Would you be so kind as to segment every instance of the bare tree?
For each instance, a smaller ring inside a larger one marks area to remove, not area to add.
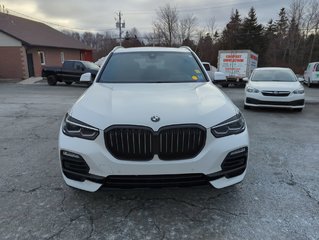
[[[178,14],[176,8],[171,6],[170,4],[166,4],[164,7],[160,7],[158,11],[157,12],[157,20],[153,23],[155,32],[159,34],[161,39],[162,37],[164,41],[164,44],[168,46],[172,46],[175,42],[177,36],[178,30]]]
[[[63,33],[66,35],[70,36],[75,39],[80,41],[81,40],[81,36],[80,35],[78,32],[66,30],[62,30],[62,34]]]
[[[309,60],[307,61],[311,62],[312,61],[312,57],[315,44],[317,35],[318,35],[319,25],[319,1],[317,0],[312,0],[310,4],[309,15],[309,21],[310,31],[314,34],[311,45],[310,50],[309,56]]]
[[[303,53],[301,53],[301,44],[303,40],[303,38],[300,31],[302,27],[303,23],[303,17],[305,13],[306,0],[293,0],[291,3],[287,14],[289,18],[289,26],[286,44],[285,45],[285,56],[287,53],[287,58],[289,66],[296,68],[297,65],[299,65],[298,60],[299,62],[303,59],[302,58],[297,56],[302,55],[303,57]]]
[[[207,19],[206,27],[207,31],[210,35],[211,36],[213,36],[215,32],[216,28],[216,21],[215,17],[209,17],[211,18]]]
[[[138,38],[140,37],[140,34],[137,28],[135,27],[133,27],[133,28],[129,30],[129,33],[131,37]]]
[[[84,32],[82,36],[82,43],[83,41],[86,45],[91,47],[92,48],[96,48],[96,42],[95,35],[93,33],[89,32]]]
[[[193,37],[197,23],[197,18],[193,15],[187,15],[183,17],[182,17],[179,24],[179,37],[181,44],[184,40],[188,39],[190,39]]]
[[[292,19],[294,18],[297,25],[300,26],[301,26],[303,21],[303,17],[305,13],[305,7],[309,1],[305,0],[295,0],[291,1],[290,7],[287,14],[290,19]]]

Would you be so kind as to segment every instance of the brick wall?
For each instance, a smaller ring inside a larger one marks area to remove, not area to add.
[[[42,66],[62,66],[61,57],[61,52],[65,53],[64,54],[64,60],[81,60],[80,50],[61,49],[49,48],[38,47],[34,48],[30,48],[26,51],[24,47],[0,47],[0,78],[15,79],[24,79],[29,77],[27,58],[27,53],[31,53],[33,58],[34,72],[36,77],[41,76]],[[41,62],[39,53],[40,51],[44,52],[45,58],[45,65],[41,65]]]
[[[0,78],[13,79],[21,79],[25,78],[28,73],[27,74],[27,69],[25,65],[26,59],[24,47],[0,47]]]
[[[38,48],[34,48],[28,49],[27,53],[32,53],[33,57],[34,68],[35,76],[41,76],[42,67],[47,66],[62,66],[61,57],[61,52],[65,53],[64,54],[64,60],[80,60],[80,50],[60,49],[50,48],[36,47]],[[45,60],[45,65],[41,65],[41,61],[39,52],[42,52],[40,51],[44,52]]]

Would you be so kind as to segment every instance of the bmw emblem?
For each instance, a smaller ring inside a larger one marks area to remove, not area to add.
[[[160,121],[160,117],[158,116],[152,116],[151,119],[151,121],[155,122],[159,122]]]

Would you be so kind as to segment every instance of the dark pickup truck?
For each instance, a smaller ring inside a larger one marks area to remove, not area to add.
[[[88,72],[92,74],[92,80],[94,79],[99,69],[99,67],[95,64],[91,62],[85,61],[71,60],[64,61],[64,62],[62,67],[43,67],[42,72],[42,77],[46,77],[49,85],[56,85],[57,82],[64,82],[68,85],[72,84],[74,82],[79,82],[80,80],[81,75]]]

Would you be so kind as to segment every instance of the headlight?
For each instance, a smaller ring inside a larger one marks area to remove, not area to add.
[[[240,112],[231,118],[211,128],[211,133],[217,138],[223,137],[235,134],[238,134],[244,131],[245,129],[245,121],[241,113]]]
[[[295,90],[294,89],[293,94],[304,94],[304,88],[300,88],[300,89]]]
[[[260,91],[258,89],[248,86],[246,89],[247,92],[252,93],[259,93]]]
[[[66,135],[72,137],[76,137],[85,139],[90,140],[94,140],[99,134],[99,130],[74,118],[67,114],[64,120],[62,128],[62,132]]]

